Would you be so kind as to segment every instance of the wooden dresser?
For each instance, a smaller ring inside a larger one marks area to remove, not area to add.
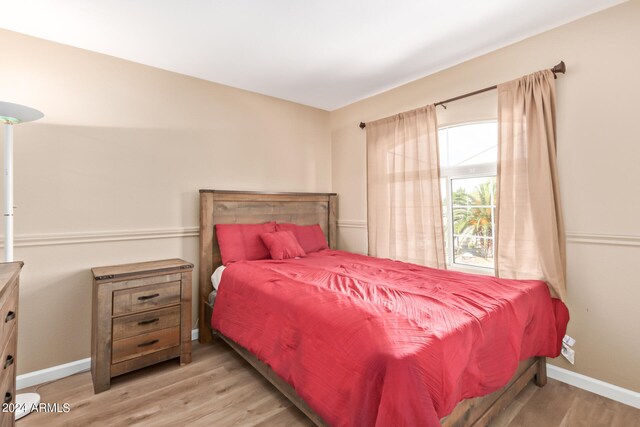
[[[166,260],[93,268],[92,335],[91,368],[95,394],[109,389],[111,378],[137,369],[180,356],[180,365],[191,362],[191,324],[192,264],[180,259]]]
[[[1,368],[0,377],[0,392],[4,397],[3,403],[8,406],[9,412],[0,411],[0,427],[15,425],[13,407],[15,403],[16,387],[16,364],[17,338],[17,319],[19,284],[19,275],[23,265],[23,262],[0,263],[0,325],[1,349],[0,364]]]

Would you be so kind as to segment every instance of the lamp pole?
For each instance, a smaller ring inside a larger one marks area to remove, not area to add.
[[[14,235],[13,222],[14,199],[13,184],[13,126],[22,123],[37,120],[45,116],[41,112],[32,108],[17,104],[5,102],[0,102],[0,123],[4,124],[4,192],[3,196],[4,202],[4,258],[5,262],[13,262]],[[37,393],[20,393],[15,398],[16,409],[15,414],[16,420],[28,414],[37,407],[40,401],[40,395]]]
[[[44,116],[42,112],[23,105],[6,102],[0,102],[0,123],[4,124],[4,192],[3,196],[4,202],[4,207],[3,211],[4,215],[4,258],[5,262],[13,262],[13,244],[14,240],[13,221],[14,198],[13,185],[13,126],[22,123],[38,120]]]
[[[4,249],[4,258],[5,262],[13,262],[13,243],[14,239],[13,228],[13,210],[14,206],[13,193],[13,123],[5,123],[4,126],[4,210],[4,232],[5,238]]]

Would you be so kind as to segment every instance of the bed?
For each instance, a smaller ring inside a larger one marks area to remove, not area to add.
[[[326,236],[329,247],[334,249],[336,245],[336,225],[337,195],[321,193],[272,193],[234,192],[210,190],[200,190],[200,262],[199,279],[200,293],[199,338],[202,343],[213,340],[210,324],[213,307],[209,304],[208,297],[212,290],[211,277],[213,272],[221,263],[221,257],[216,238],[215,224],[232,224],[236,223],[255,224],[271,221],[286,222],[304,225],[319,224]],[[440,419],[441,424],[451,426],[485,425],[512,401],[521,389],[534,378],[539,387],[546,383],[546,363],[544,357],[533,357],[519,363],[514,375],[505,386],[485,396],[466,399],[461,402],[446,416]],[[308,393],[306,400],[296,390],[251,352],[246,348],[220,333],[215,334],[243,357],[284,394],[317,425],[326,425],[321,416],[317,414],[305,400],[312,401]],[[354,265],[366,264],[366,257],[353,259]],[[327,251],[326,253],[336,257],[350,257],[351,255]],[[224,304],[215,307],[220,312]],[[277,364],[272,360],[272,365],[278,369]],[[254,349],[254,353],[260,353],[260,349]],[[237,274],[239,269],[235,268],[233,274]]]

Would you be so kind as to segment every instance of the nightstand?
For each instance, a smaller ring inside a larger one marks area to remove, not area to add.
[[[166,360],[179,357],[181,365],[191,363],[191,304],[193,264],[180,259],[164,260],[93,268],[92,331],[91,367],[95,394],[110,389],[111,378]]]

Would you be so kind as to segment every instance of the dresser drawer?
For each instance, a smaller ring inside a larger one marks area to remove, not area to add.
[[[180,306],[174,306],[169,308],[159,309],[137,314],[133,314],[120,317],[113,319],[113,330],[112,332],[114,341],[135,336],[152,331],[164,329],[180,325]]]
[[[15,403],[15,364],[17,341],[16,328],[12,328],[12,332],[0,356],[0,398],[2,398],[4,403]],[[6,416],[7,414],[14,415],[11,413],[2,413]]]
[[[0,427],[13,427],[15,426],[14,417],[14,413],[12,412],[0,412]]]
[[[181,281],[171,281],[173,282],[155,284],[128,289],[121,290],[113,292],[113,316],[143,311],[170,305],[179,304],[181,297]]]
[[[17,321],[18,295],[18,287],[14,286],[6,299],[4,299],[3,304],[0,308],[0,342],[5,343],[9,335],[13,329]]]
[[[112,357],[112,364],[141,356],[171,347],[180,345],[180,329],[178,326],[169,328],[151,332],[136,336],[119,340],[113,342]]]
[[[0,391],[3,403],[11,404],[11,403],[15,404],[16,401],[15,396],[15,389],[13,384],[3,382],[0,386]],[[14,412],[8,412],[0,411],[0,427],[8,427],[15,426],[14,419]]]

